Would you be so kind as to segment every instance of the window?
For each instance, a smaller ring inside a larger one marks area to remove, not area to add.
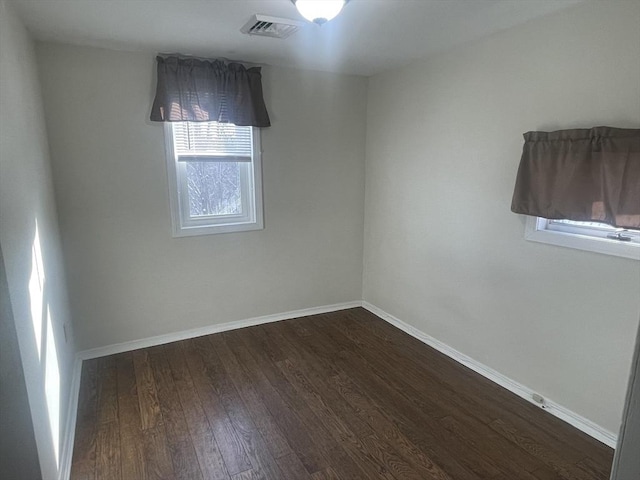
[[[593,222],[582,222],[566,220],[549,220],[544,218],[528,216],[525,237],[528,240],[601,253],[640,260],[640,230],[629,230],[610,226],[605,224]]]
[[[214,122],[166,122],[165,131],[173,233],[174,237],[255,230],[263,228],[259,128]]]

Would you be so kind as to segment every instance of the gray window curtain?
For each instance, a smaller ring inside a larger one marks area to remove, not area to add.
[[[246,68],[243,64],[175,55],[161,55],[156,57],[157,63],[157,89],[150,116],[151,121],[166,122],[174,122],[189,121],[193,122],[216,121],[222,123],[231,123],[240,126],[270,127],[270,119],[263,99],[261,67]]]
[[[551,219],[565,219],[577,221],[596,221],[623,228],[640,229],[640,129],[624,129],[608,127],[597,127],[590,129],[578,129],[549,132],[529,132],[524,135],[525,142],[517,176],[511,207],[512,212]]]

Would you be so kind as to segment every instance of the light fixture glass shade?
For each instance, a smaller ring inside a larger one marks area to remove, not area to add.
[[[335,18],[340,12],[346,2],[345,0],[293,0],[300,14],[306,19],[318,24],[322,24]]]

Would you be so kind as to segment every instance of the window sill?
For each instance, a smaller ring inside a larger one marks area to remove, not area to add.
[[[599,238],[576,234],[546,230],[544,227],[544,219],[528,216],[525,231],[525,239],[529,241],[537,242],[598,253],[633,259],[640,262],[640,245],[602,238]]]
[[[173,230],[173,238],[219,234],[239,232],[259,230],[265,229],[262,222],[252,222],[250,223],[218,225],[196,226],[183,227]]]

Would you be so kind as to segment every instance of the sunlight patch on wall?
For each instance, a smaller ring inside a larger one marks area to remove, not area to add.
[[[32,246],[32,262],[28,288],[29,292],[33,332],[38,358],[44,378],[42,378],[49,426],[56,465],[59,466],[60,434],[60,410],[61,400],[60,395],[61,383],[58,354],[50,308],[47,301],[47,286],[38,224],[36,220],[34,239]]]
[[[34,331],[34,337],[38,354],[38,359],[41,360],[42,348],[42,342],[43,318],[44,308],[43,304],[44,288],[44,273],[40,240],[37,222],[36,225],[34,240],[32,247],[32,260],[31,273],[28,286],[30,298],[32,323]]]
[[[59,465],[60,411],[60,376],[57,352],[49,306],[47,306],[47,326],[45,372],[45,391],[50,427],[53,443],[56,461]]]

